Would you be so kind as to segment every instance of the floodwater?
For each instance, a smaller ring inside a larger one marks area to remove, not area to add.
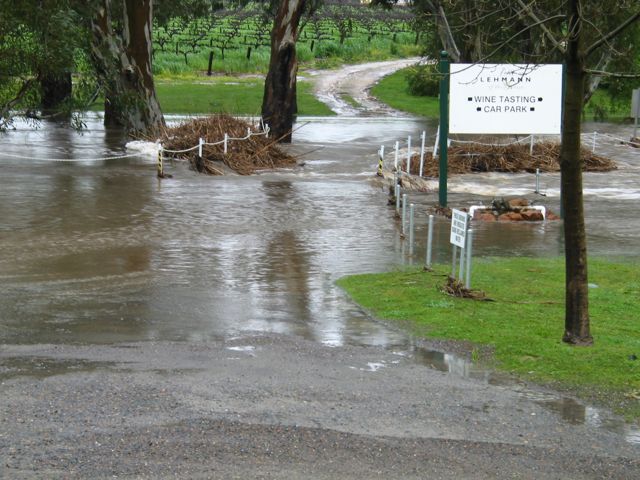
[[[154,157],[143,156],[109,160],[101,158],[125,154],[123,134],[103,129],[98,118],[88,120],[88,129],[80,134],[60,125],[46,123],[36,130],[23,126],[2,136],[0,160],[0,344],[66,343],[87,344],[157,340],[202,341],[264,331],[296,335],[328,345],[379,345],[407,352],[421,362],[467,376],[470,366],[452,356],[440,359],[432,352],[419,354],[404,333],[370,319],[333,282],[347,274],[384,271],[403,265],[424,263],[426,212],[418,208],[415,255],[409,257],[406,242],[401,240],[393,208],[387,205],[387,192],[373,182],[379,145],[384,144],[389,152],[395,141],[426,131],[433,136],[436,127],[422,118],[331,118],[299,119],[292,149],[306,164],[300,168],[251,176],[210,177],[196,174],[180,163],[167,166],[172,179],[156,179]],[[621,145],[603,132],[629,139],[631,127],[598,125],[597,150],[619,160],[619,171],[585,175],[585,194],[589,247],[592,255],[640,255],[640,150]],[[475,255],[558,255],[562,253],[562,222],[475,225]],[[558,174],[543,175],[540,195],[534,196],[535,176],[486,174],[450,178],[449,205],[465,207],[500,196],[525,195],[558,212]],[[448,223],[439,218],[436,225],[435,261],[449,262]],[[437,193],[411,195],[411,200],[421,206],[437,203]]]

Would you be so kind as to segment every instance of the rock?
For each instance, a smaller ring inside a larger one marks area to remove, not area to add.
[[[503,214],[502,214],[498,217],[498,221],[522,221],[523,219],[522,215],[520,213],[514,212],[508,212]]]
[[[543,221],[544,219],[542,212],[541,212],[537,210],[526,209],[520,212],[520,213],[524,221]]]
[[[547,220],[552,220],[550,221],[560,220],[561,218],[557,215],[552,212],[548,211],[547,210],[546,219]]]
[[[529,202],[527,199],[521,198],[515,198],[517,199],[512,199],[508,201],[508,204],[510,208],[522,207],[526,207],[529,206]]]
[[[490,222],[494,222],[497,220],[495,215],[489,212],[484,211],[483,213],[477,212],[474,216],[474,218],[480,221]]]

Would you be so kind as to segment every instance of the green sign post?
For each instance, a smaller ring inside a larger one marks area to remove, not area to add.
[[[442,50],[439,68],[441,75],[439,97],[440,95],[440,114],[439,147],[440,152],[439,163],[439,204],[443,207],[447,207],[447,176],[448,154],[449,112],[449,86],[450,66],[447,52]]]

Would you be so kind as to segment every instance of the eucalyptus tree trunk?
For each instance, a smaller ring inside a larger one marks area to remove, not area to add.
[[[271,129],[271,134],[281,142],[286,143],[291,143],[293,122],[297,113],[296,80],[298,65],[296,51],[296,43],[298,38],[300,18],[306,5],[306,0],[280,0],[271,34],[271,52],[269,70],[266,79],[262,107],[262,119]]]
[[[131,133],[142,134],[156,134],[165,124],[156,94],[152,72],[151,54],[152,50],[152,0],[122,0],[123,19],[121,37],[114,31],[111,14],[111,0],[101,0],[96,14],[92,20],[92,55],[97,70],[105,89],[105,125],[123,127]]]
[[[582,24],[580,0],[567,0],[568,36],[565,57],[565,76],[566,80],[563,115],[563,125],[560,156],[562,199],[564,214],[565,260],[565,330],[563,341],[571,344],[582,345],[592,344],[588,306],[587,251],[582,183],[581,132],[581,121],[586,74],[585,69],[585,55],[582,36]]]

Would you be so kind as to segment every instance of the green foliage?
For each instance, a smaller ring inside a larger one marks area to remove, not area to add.
[[[165,114],[194,114],[226,113],[238,115],[260,116],[264,87],[263,78],[216,77],[204,80],[190,77],[178,77],[156,82],[156,90],[160,103]],[[299,115],[326,116],[333,115],[332,111],[324,104],[318,101],[313,94],[310,83],[301,80],[297,86]],[[101,109],[103,104],[98,104],[94,108]]]
[[[437,97],[439,94],[440,76],[438,73],[436,64],[419,64],[405,70],[406,74],[408,92],[412,95],[417,96],[426,96]]]
[[[640,363],[634,356],[640,357],[640,339],[637,322],[640,317],[640,264],[638,259],[612,260],[590,259],[590,281],[598,287],[590,289],[590,307],[594,345],[590,347],[571,347],[561,341],[564,325],[564,262],[559,259],[523,258],[497,259],[475,259],[473,269],[473,288],[485,291],[494,302],[483,302],[451,297],[439,291],[451,267],[439,266],[432,272],[410,270],[381,274],[352,276],[338,282],[359,303],[379,317],[409,325],[416,335],[461,340],[493,346],[495,354],[495,367],[518,374],[530,380],[562,385],[587,395],[597,391],[601,400],[623,406],[627,412],[640,417],[640,413],[625,396],[640,390]]]
[[[415,96],[409,93],[407,77],[407,68],[394,73],[384,78],[373,87],[371,91],[373,95],[383,102],[396,109],[422,116],[433,117],[438,117],[439,113],[439,103],[437,97],[423,96]]]

